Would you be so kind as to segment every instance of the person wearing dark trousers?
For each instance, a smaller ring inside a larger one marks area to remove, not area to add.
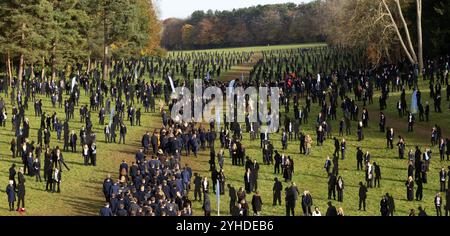
[[[450,188],[448,188],[446,192],[446,197],[445,212],[445,216],[449,216],[450,208]]]
[[[120,130],[119,143],[120,144],[123,139],[123,144],[125,144],[125,137],[127,132],[127,128],[126,128],[125,124],[123,124],[120,126]]]
[[[331,200],[332,195],[333,197],[333,199],[336,200],[336,176],[334,174],[330,174],[329,176],[328,185],[328,200]]]
[[[424,183],[422,179],[423,178],[418,178],[416,181],[417,186],[416,195],[416,201],[422,201],[423,197],[423,183]]]
[[[274,158],[275,162],[274,167],[274,174],[279,174],[280,172],[280,167],[282,163],[282,159],[280,154],[279,154],[277,150],[273,151],[275,152]]]
[[[9,183],[7,187],[6,188],[6,193],[8,198],[9,210],[10,211],[14,211],[14,202],[16,201],[15,190],[13,185],[13,181],[11,180],[9,180]]]
[[[436,216],[442,216],[442,198],[440,193],[437,193],[434,200],[436,211]]]
[[[46,182],[47,180],[46,185],[46,191],[52,191],[53,181],[53,170],[54,169],[50,168],[46,170],[45,170],[47,177]]]
[[[89,163],[89,149],[87,144],[85,144],[84,146],[83,144],[82,157],[83,155],[84,164],[86,167]]]
[[[40,162],[38,158],[35,158],[33,164],[34,173],[36,177],[36,182],[42,182],[41,176],[40,175],[40,171],[41,167],[40,166]]]
[[[366,211],[366,203],[367,193],[368,191],[366,186],[361,182],[359,184],[359,209],[360,211],[363,206],[363,210]]]
[[[58,168],[55,168],[53,175],[53,181],[52,192],[55,192],[55,189],[57,193],[60,193],[61,174],[61,170],[60,172]],[[57,186],[57,191],[56,189]]]
[[[19,169],[18,178],[18,182],[17,193],[18,199],[17,210],[21,209],[20,208],[21,202],[22,204],[22,209],[26,208],[25,207],[25,180],[23,168],[21,168]]]
[[[381,171],[380,166],[375,162],[373,163],[375,176],[374,181],[375,179],[374,183],[374,187],[378,187],[378,188],[380,187]]]
[[[210,198],[208,193],[207,193],[205,194],[204,195],[204,199],[202,208],[204,211],[204,216],[210,216],[211,214],[211,205]]]
[[[237,199],[237,195],[236,190],[231,184],[228,184],[227,186],[229,190],[230,203],[229,206],[230,214],[232,214],[236,204]]]
[[[439,173],[440,186],[440,190],[441,192],[445,192],[446,190],[446,185],[447,171],[446,173],[445,168],[442,168],[440,172]]]
[[[297,187],[294,182],[293,184],[292,182],[291,186],[286,188],[285,190],[286,194],[285,198],[286,208],[286,216],[291,216],[289,215],[295,216],[295,209],[296,203],[298,199],[299,192]]]
[[[201,191],[202,180],[198,173],[194,173],[194,201],[200,201],[202,200]]]
[[[91,165],[96,166],[96,162],[97,158],[96,153],[97,150],[96,145],[95,143],[92,143],[90,149],[90,157]]]
[[[338,202],[343,202],[343,196],[344,186],[344,182],[341,176],[339,176],[337,180],[336,188],[337,190],[338,198]]]
[[[363,170],[363,157],[364,153],[362,151],[360,147],[357,147],[357,152],[356,156],[357,162],[357,170]]]
[[[276,206],[278,201],[278,204],[281,205],[281,192],[283,187],[281,181],[277,180],[279,179],[277,178],[274,179],[273,192],[273,206]]]

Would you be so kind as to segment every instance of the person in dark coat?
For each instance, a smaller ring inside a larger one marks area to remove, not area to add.
[[[359,209],[360,211],[362,206],[363,208],[363,210],[366,211],[366,203],[367,193],[368,191],[366,186],[361,182],[359,184]]]
[[[125,124],[122,123],[120,127],[119,133],[120,131],[119,141],[119,145],[123,139],[123,144],[125,144],[125,136],[126,138],[127,129],[125,125]]]
[[[22,209],[26,208],[25,207],[25,178],[23,173],[23,169],[22,166],[19,170],[18,177],[18,186],[17,191],[18,201],[17,210],[21,209],[20,208],[20,204],[22,203]]]
[[[16,173],[15,167],[17,166],[13,163],[11,167],[9,169],[9,180],[12,180],[13,182],[14,191],[16,188],[16,183],[15,179]]]
[[[209,194],[204,194],[204,199],[202,208],[204,211],[204,215],[206,216],[210,216],[211,214],[211,204]]]
[[[199,173],[194,173],[194,201],[201,201],[202,197],[201,190],[202,179],[201,178],[198,174]]]
[[[326,204],[328,204],[328,208],[326,212],[326,216],[337,216],[337,211],[336,207],[332,205],[331,201],[330,201]]]
[[[388,200],[386,196],[382,196],[382,198],[380,202],[380,208],[381,216],[388,216],[389,212],[388,204],[389,204]]]
[[[33,167],[34,173],[36,177],[36,182],[42,182],[41,176],[40,173],[41,166],[40,162],[38,158],[35,158],[33,163]]]
[[[100,211],[100,216],[113,216],[113,213],[110,207],[110,205],[108,201],[105,205],[105,207],[103,207]]]
[[[363,170],[363,156],[364,154],[360,147],[357,147],[357,152],[356,156],[357,162],[357,170]]]
[[[307,191],[304,191],[303,196],[302,194],[301,204],[304,216],[312,216],[312,212],[311,208],[313,204],[313,200],[311,195],[309,191],[305,190]]]
[[[333,196],[333,199],[336,200],[336,181],[337,183],[336,176],[334,174],[330,174],[329,176],[328,183],[328,200],[331,200],[331,196]]]
[[[409,176],[407,181],[406,181],[405,185],[407,189],[407,200],[409,201],[413,201],[414,199],[414,182],[412,176]]]
[[[445,216],[449,216],[450,208],[450,188],[448,188],[446,192],[445,201]]]
[[[389,216],[394,216],[395,208],[395,202],[393,197],[388,193],[385,194],[385,195],[388,201],[388,204]]]
[[[253,189],[252,182],[253,177],[250,169],[247,169],[246,173],[244,175],[244,183],[246,192],[248,193],[252,192]]]
[[[227,186],[229,190],[230,204],[230,214],[232,214],[236,205],[237,197],[237,193],[235,188],[230,184],[227,185]]]
[[[103,185],[103,191],[105,198],[106,202],[109,202],[111,197],[111,190],[113,183],[110,174],[108,174],[106,179],[104,180]],[[109,208],[109,203],[108,206]]]
[[[12,211],[14,210],[14,203],[16,200],[14,185],[12,184],[14,184],[12,180],[9,180],[9,183],[7,187],[6,188],[6,193],[8,198],[9,210]]]
[[[277,180],[279,179],[277,178],[274,179],[273,192],[273,206],[276,206],[278,201],[278,204],[281,205],[281,192],[283,188],[281,181]]]
[[[298,199],[299,192],[297,186],[294,184],[296,183],[291,183],[291,186],[285,189],[286,195],[285,199],[286,205],[286,216],[291,216],[289,215],[295,216],[295,209],[296,203]]]
[[[419,177],[416,181],[416,183],[417,187],[415,197],[416,195],[416,201],[421,201],[423,198],[423,183],[424,183],[422,179],[422,178]]]
[[[418,216],[428,216],[424,209],[420,206],[418,208],[419,211]]]
[[[373,164],[375,176],[374,177],[374,187],[376,187],[380,188],[381,171],[380,167],[375,161]]]
[[[262,209],[263,202],[262,201],[261,196],[260,196],[258,191],[255,191],[257,192],[253,195],[251,203],[253,211],[255,216],[259,216]]]

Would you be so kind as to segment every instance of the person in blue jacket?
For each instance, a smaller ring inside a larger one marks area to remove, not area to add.
[[[108,202],[107,204],[106,202],[105,207],[103,207],[100,211],[100,216],[113,216],[112,210],[111,209]]]
[[[8,199],[9,209],[10,211],[14,211],[14,203],[16,199],[14,186],[14,182],[13,180],[9,180],[9,183],[7,187],[6,188],[6,192]]]

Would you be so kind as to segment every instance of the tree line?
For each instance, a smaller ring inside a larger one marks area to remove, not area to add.
[[[31,68],[30,78],[37,76],[42,79],[48,75],[54,80],[60,71],[71,70],[75,67],[86,66],[88,71],[97,65],[103,65],[103,78],[108,77],[108,66],[111,60],[118,60],[124,58],[135,58],[160,52],[159,46],[161,26],[151,0],[1,0],[0,5],[0,54],[4,60],[0,64],[5,69],[7,77],[11,82],[14,76],[20,81],[24,78],[25,68]]]
[[[321,3],[318,1],[310,3],[297,5],[292,3],[284,4],[260,5],[247,8],[235,9],[231,11],[196,11],[187,19],[170,18],[163,21],[163,27],[164,29],[161,42],[164,47],[170,50],[214,48],[241,46],[248,46],[274,44],[288,44],[295,43],[324,41],[325,37],[319,23],[320,17],[320,7]]]
[[[423,68],[423,57],[434,57],[450,51],[448,42],[450,35],[450,28],[448,24],[450,15],[450,2],[445,0],[428,0],[422,4],[422,0],[317,0],[312,2],[298,5],[291,3],[284,4],[264,5],[227,11],[196,11],[186,19],[169,18],[163,21],[162,45],[169,50],[211,48],[276,44],[288,44],[310,42],[326,42],[331,45],[343,45],[347,47],[366,48],[366,55],[373,62],[377,63],[384,59],[393,62],[401,58],[405,58],[419,67]]]

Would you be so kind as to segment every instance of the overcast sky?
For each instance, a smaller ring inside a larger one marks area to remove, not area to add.
[[[186,18],[191,15],[191,13],[197,10],[202,10],[206,11],[210,9],[214,11],[215,10],[231,10],[234,8],[240,8],[254,6],[261,4],[261,5],[268,4],[286,3],[290,2],[298,4],[305,2],[310,2],[313,0],[153,0],[155,1],[159,11],[159,19],[165,19],[173,17],[180,18]]]

